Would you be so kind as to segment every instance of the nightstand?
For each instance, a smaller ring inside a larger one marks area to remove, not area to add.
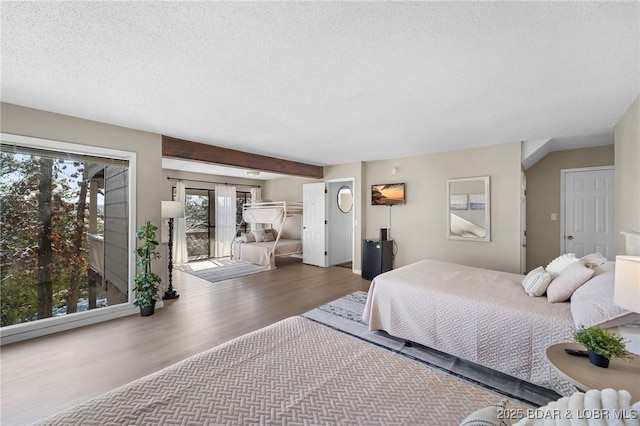
[[[632,360],[612,359],[608,368],[602,368],[592,365],[587,358],[567,354],[564,349],[574,349],[585,350],[582,346],[576,343],[561,343],[550,346],[546,351],[547,358],[553,368],[564,378],[583,391],[594,389],[612,388],[618,390],[624,389],[630,392],[633,403],[640,401],[640,356],[635,354]]]

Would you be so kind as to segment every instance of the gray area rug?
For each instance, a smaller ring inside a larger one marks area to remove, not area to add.
[[[302,314],[302,316],[374,344],[388,349],[394,352],[426,364],[432,367],[469,381],[502,394],[510,398],[524,402],[534,406],[542,406],[561,397],[556,392],[460,358],[417,344],[393,337],[384,332],[369,332],[367,323],[363,322],[362,315],[367,298],[367,293],[363,291],[357,291],[346,296]]]
[[[198,277],[213,283],[221,281],[262,272],[267,271],[269,268],[259,265],[253,264],[249,262],[241,260],[223,259],[210,259],[202,261],[192,262],[179,266],[179,269],[184,272]]]

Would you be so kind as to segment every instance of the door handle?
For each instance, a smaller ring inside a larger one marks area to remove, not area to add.
[[[569,240],[573,240],[574,237],[571,235],[570,235],[566,238]]]

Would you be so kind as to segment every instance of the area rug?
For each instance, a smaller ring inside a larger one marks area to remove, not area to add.
[[[367,298],[367,293],[363,291],[357,291],[341,298],[302,314],[302,316],[374,344],[386,348],[406,357],[422,362],[432,367],[469,381],[509,397],[534,406],[541,406],[557,399],[561,396],[553,391],[457,357],[415,343],[408,345],[405,340],[393,337],[384,332],[369,332],[367,323],[363,321],[362,316]]]
[[[267,271],[269,268],[259,265],[253,264],[249,262],[241,260],[223,259],[211,259],[202,261],[192,262],[180,266],[179,269],[184,272],[198,277],[213,283],[221,281],[262,272]]]

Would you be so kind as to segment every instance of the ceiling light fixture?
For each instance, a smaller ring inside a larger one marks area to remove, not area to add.
[[[247,175],[252,176],[257,176],[261,173],[258,171],[247,171]]]

